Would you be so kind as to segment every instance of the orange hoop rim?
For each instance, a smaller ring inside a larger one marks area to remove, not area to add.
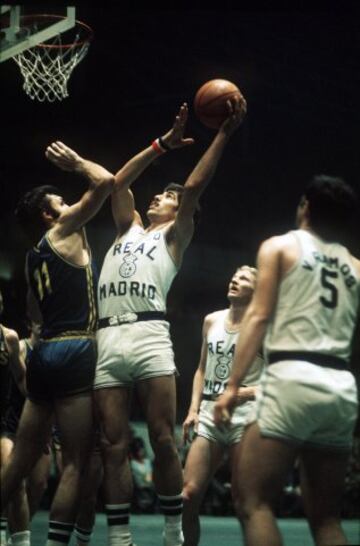
[[[78,42],[74,42],[67,44],[56,45],[50,44],[46,44],[42,42],[38,43],[35,47],[40,47],[48,49],[57,49],[61,50],[65,49],[69,49],[75,46],[78,47],[92,40],[94,35],[93,29],[85,23],[79,20],[75,20],[75,25],[77,25],[84,29],[88,34],[85,38]],[[28,21],[47,20],[63,20],[67,18],[61,15],[39,14],[34,14],[32,15],[24,15],[20,17],[20,21],[22,25],[21,28],[25,26],[23,23]],[[71,28],[64,32],[72,30]]]

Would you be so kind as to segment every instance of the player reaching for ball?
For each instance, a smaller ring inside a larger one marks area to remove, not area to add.
[[[104,495],[109,528],[109,546],[129,546],[132,542],[129,524],[129,512],[132,495],[132,482],[128,458],[129,428],[129,405],[132,386],[136,383],[138,396],[148,425],[151,444],[154,452],[154,483],[165,518],[164,546],[180,546],[183,542],[181,526],[182,500],[182,471],[174,440],[176,401],[175,378],[176,370],[168,323],[165,319],[167,293],[181,265],[183,254],[190,242],[194,231],[193,217],[200,197],[213,176],[228,140],[241,123],[245,112],[245,101],[235,99],[228,103],[228,117],[183,186],[175,184],[167,185],[162,193],[154,196],[147,211],[148,227],[144,229],[142,219],[135,209],[134,199],[130,186],[161,153],[191,144],[194,140],[183,137],[188,115],[187,105],[183,104],[171,130],[135,156],[117,172],[112,197],[112,208],[117,235],[105,258],[99,281],[99,329],[97,333],[98,359],[95,383],[95,397],[105,438],[103,454],[104,466]]]
[[[222,79],[214,79],[208,81],[201,86],[197,92],[194,99],[194,112],[202,123],[209,128],[218,129],[224,121],[228,114],[227,105],[227,101],[238,100],[243,103],[245,100],[239,88],[232,82]]]

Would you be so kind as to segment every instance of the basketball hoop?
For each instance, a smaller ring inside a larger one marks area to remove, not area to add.
[[[23,89],[31,99],[36,99],[42,102],[47,101],[52,102],[66,98],[69,94],[67,88],[68,81],[74,69],[86,55],[94,33],[91,28],[83,22],[75,21],[75,26],[63,34],[59,33],[45,43],[40,43],[12,57],[18,65],[24,80]],[[31,33],[39,30],[50,23],[55,23],[66,17],[56,15],[30,15],[21,17],[21,33]]]

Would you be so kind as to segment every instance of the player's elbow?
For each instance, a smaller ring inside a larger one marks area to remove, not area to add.
[[[111,193],[114,187],[115,183],[115,176],[110,173],[108,173],[103,176],[101,181],[100,183],[103,187],[107,189],[109,193]]]
[[[115,177],[110,173],[105,173],[98,177],[94,184],[92,188],[95,194],[101,198],[105,197],[111,194],[113,190],[115,181]]]
[[[196,199],[201,192],[202,187],[204,182],[202,178],[200,177],[189,177],[185,183],[184,188],[184,195],[190,198]]]
[[[266,328],[268,324],[270,321],[270,313],[265,309],[257,309],[249,313],[249,317],[248,318],[249,320],[254,326],[262,328]]]

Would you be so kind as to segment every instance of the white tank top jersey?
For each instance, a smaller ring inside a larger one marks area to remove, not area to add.
[[[231,371],[237,338],[240,331],[232,332],[228,331],[225,326],[225,320],[229,310],[225,309],[214,313],[214,319],[207,333],[207,355],[203,394],[208,395],[220,394],[225,390]],[[261,355],[258,355],[249,370],[241,386],[251,386],[259,384],[260,378],[264,365],[264,361]]]
[[[349,362],[351,351],[351,344],[360,300],[360,280],[347,249],[338,243],[328,243],[304,230],[290,231],[300,246],[300,256],[298,261],[286,275],[280,284],[276,311],[273,319],[268,327],[265,342],[266,354],[276,351],[304,351],[334,356]]]
[[[103,318],[129,311],[133,312],[154,311],[166,311],[166,297],[178,269],[169,253],[166,242],[164,230],[146,232],[140,225],[133,225],[121,238],[117,238],[106,254],[99,280],[98,294],[99,318]]]

